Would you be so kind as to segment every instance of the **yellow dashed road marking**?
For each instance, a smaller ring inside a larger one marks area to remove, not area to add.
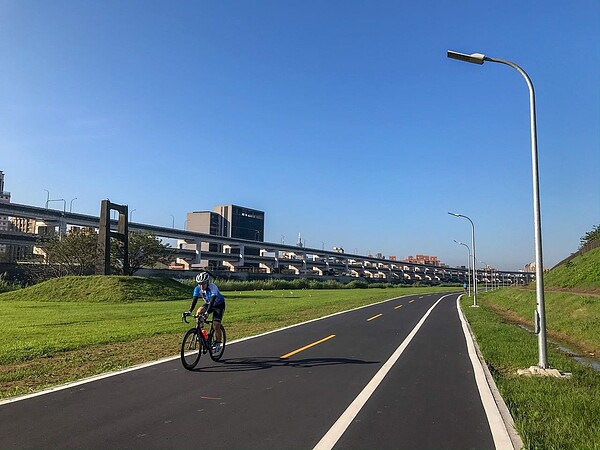
[[[317,345],[335,337],[335,335],[334,334],[320,340],[307,345],[291,352],[281,356],[280,355],[280,359],[285,359],[298,353],[302,351]]]

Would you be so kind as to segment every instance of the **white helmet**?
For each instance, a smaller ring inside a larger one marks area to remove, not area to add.
[[[203,284],[208,282],[209,280],[209,274],[206,272],[202,272],[197,275],[195,279],[198,284]]]

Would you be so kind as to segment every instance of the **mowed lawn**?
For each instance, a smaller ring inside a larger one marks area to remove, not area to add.
[[[178,354],[180,338],[190,325],[181,322],[181,313],[189,308],[192,298],[164,301],[114,302],[74,301],[6,300],[4,293],[0,298],[0,325],[3,331],[3,338],[0,343],[0,397],[13,396],[120,368]],[[452,290],[448,288],[388,288],[374,289],[291,290],[225,292],[227,307],[224,323],[230,340],[253,335],[345,310],[409,294]]]

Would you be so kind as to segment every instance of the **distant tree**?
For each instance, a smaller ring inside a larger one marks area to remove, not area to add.
[[[584,234],[585,235],[580,238],[580,249],[584,247],[587,244],[595,240],[600,239],[600,225],[595,225],[592,229],[592,230]]]
[[[46,238],[38,242],[37,246],[41,248],[45,255],[45,264],[41,266],[35,266],[38,270],[38,275],[42,278],[49,278],[70,275],[81,275],[93,273],[96,262],[97,233],[88,229],[72,229],[65,235],[61,237],[57,234],[52,234]]]
[[[143,267],[152,267],[159,263],[168,264],[169,260],[168,255],[169,244],[164,244],[154,235],[148,232],[144,233],[130,232],[128,245],[129,265],[129,271],[124,275],[132,275],[138,270]],[[122,252],[116,240],[111,242],[111,264],[113,271],[123,273]]]
[[[40,248],[44,255],[44,264],[32,264],[29,272],[30,278],[35,281],[70,275],[94,274],[97,261],[98,234],[95,230],[83,229],[72,229],[62,237],[57,234],[52,234],[41,239],[36,246]],[[162,243],[157,237],[150,233],[140,233],[130,232],[128,245],[129,263],[129,271],[124,275],[132,275],[142,267],[151,267],[158,263],[168,263],[168,245]],[[114,238],[111,242],[111,268],[114,273],[123,273],[123,257],[117,242]]]

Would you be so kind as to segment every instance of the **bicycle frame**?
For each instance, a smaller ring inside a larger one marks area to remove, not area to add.
[[[196,324],[197,334],[201,341],[203,349],[203,353],[206,353],[211,345],[212,345],[214,333],[213,321],[204,319],[202,323],[198,320]],[[203,324],[210,324],[210,328],[207,332],[207,339],[202,332],[204,329]]]
[[[213,361],[219,361],[223,354],[225,348],[226,338],[226,332],[221,323],[217,321],[221,334],[221,341],[218,347],[213,347],[215,333],[214,320],[207,320],[207,316],[202,316],[194,315],[196,322],[194,327],[188,330],[184,337],[181,348],[181,359],[183,364],[186,369],[191,370],[195,367],[199,360],[201,355],[208,353]],[[202,332],[204,329],[204,323],[210,324],[210,328],[207,332],[207,338]],[[182,314],[182,320],[189,324],[187,317],[192,314]],[[192,356],[195,352],[196,356]]]

